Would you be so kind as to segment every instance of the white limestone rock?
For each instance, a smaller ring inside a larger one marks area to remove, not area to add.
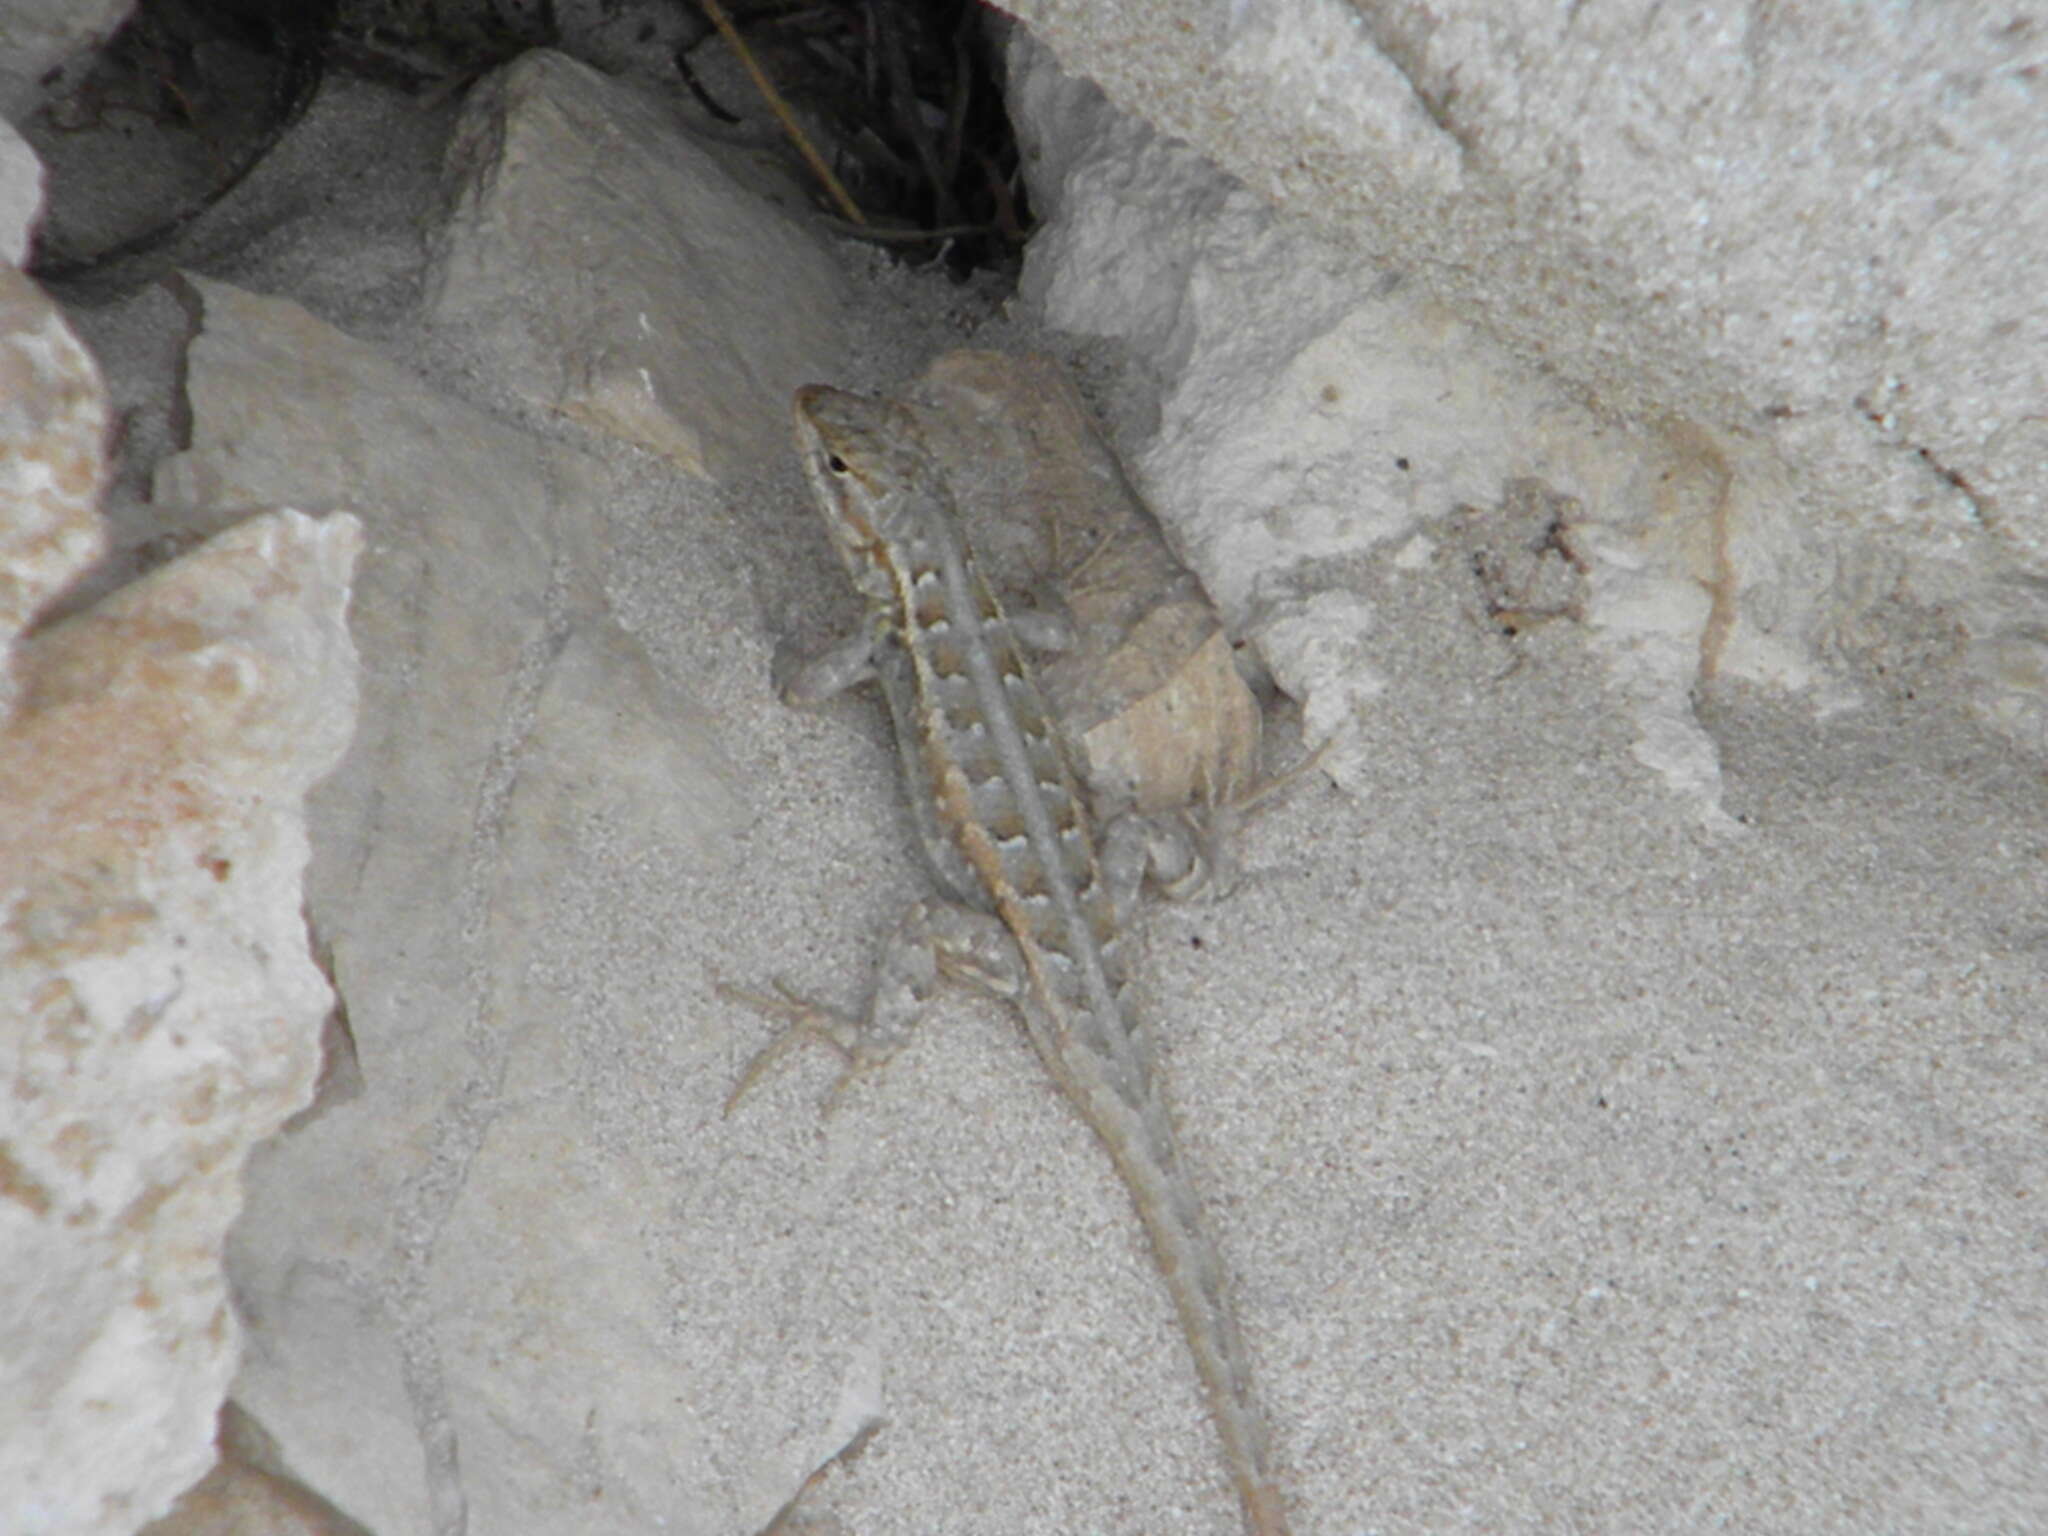
[[[512,388],[535,404],[664,455],[694,474],[722,481],[786,450],[786,401],[796,385],[836,373],[839,278],[832,262],[805,227],[732,180],[713,153],[681,131],[661,103],[559,54],[536,50],[475,87],[448,155],[453,209],[438,239],[429,306],[437,323],[470,329]]]
[[[6,709],[15,691],[10,653],[16,636],[49,601],[100,554],[105,541],[97,508],[107,473],[102,448],[107,426],[107,399],[96,366],[42,290],[17,270],[0,267],[0,505],[6,512],[0,519],[0,713]]]
[[[307,953],[300,884],[307,856],[302,796],[341,754],[354,720],[354,657],[343,616],[359,535],[353,518],[282,511],[253,518],[20,647],[20,699],[0,739],[0,1071],[14,1087],[0,1107],[0,1227],[0,1360],[0,1527],[29,1536],[129,1532],[164,1509],[212,1463],[214,1422],[240,1348],[221,1265],[227,1230],[240,1208],[243,1159],[310,1096],[331,992]]]
[[[1395,241],[1368,256],[1356,232],[1286,215],[1062,71],[1027,35],[1013,43],[1013,99],[1041,174],[1033,193],[1050,218],[1027,260],[1024,291],[1055,325],[1124,339],[1162,382],[1162,421],[1134,464],[1151,500],[1236,626],[1262,639],[1275,675],[1307,698],[1311,719],[1329,726],[1360,697],[1356,680],[1305,665],[1306,646],[1327,663],[1357,647],[1305,618],[1355,612],[1356,592],[1331,605],[1313,599],[1358,575],[1344,560],[1394,550],[1459,507],[1497,504],[1509,485],[1532,478],[1572,503],[1590,591],[1580,614],[1638,730],[1638,752],[1718,821],[1713,750],[1691,715],[1695,689],[1725,676],[1813,690],[1824,708],[1852,702],[1864,678],[1943,669],[1954,658],[1937,643],[1901,658],[1898,634],[1953,635],[1967,621],[1977,641],[1978,707],[2031,736],[2024,679],[2042,670],[2013,655],[2040,626],[2028,588],[1997,577],[2010,548],[1985,537],[1967,509],[1938,527],[1897,500],[1853,518],[1814,467],[1766,423],[1716,406],[1708,416],[1620,414],[1611,395],[1591,409],[1584,385],[1512,348],[1488,311]]]
[[[1369,720],[1372,602],[1359,591],[1357,559],[1377,550],[1386,559],[1463,507],[1493,506],[1513,483],[1535,480],[1575,506],[1576,542],[1593,569],[1582,613],[1635,719],[1640,754],[1718,820],[1713,750],[1691,715],[1690,693],[1704,668],[1804,681],[1800,660],[1763,624],[1713,607],[1715,529],[1729,517],[1713,445],[1697,435],[1640,433],[1603,421],[1393,268],[1371,268],[1112,107],[1091,87],[1060,75],[1043,54],[1020,45],[1019,98],[1031,120],[1080,137],[1065,149],[1055,219],[1026,265],[1025,290],[1058,326],[1124,338],[1162,376],[1161,423],[1134,466],[1183,553],[1238,633],[1255,640],[1278,681],[1304,703],[1312,737]],[[1698,601],[1645,601],[1651,593],[1691,592]],[[1783,559],[1798,543],[1786,532],[1768,555]]]
[[[2038,554],[2048,543],[2037,474],[2048,440],[2031,417],[2048,372],[2037,338],[2048,299],[2030,278],[2032,253],[2048,242],[2048,126],[2032,84],[2040,44],[2024,24],[1933,9],[1854,15],[1826,5],[1675,11],[1641,0],[1585,14],[1539,3],[1344,8],[1312,0],[1212,7],[1158,0],[1108,10],[1067,0],[1025,0],[1013,9],[1071,71],[1097,80],[1112,99],[1345,246],[1397,271],[1616,412],[1753,432],[1781,449],[1823,503],[1918,538],[1967,535],[1989,521]]]

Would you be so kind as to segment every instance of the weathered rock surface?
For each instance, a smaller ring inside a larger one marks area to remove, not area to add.
[[[106,395],[95,366],[43,291],[17,270],[0,267],[0,505],[6,512],[0,519],[0,713],[5,711],[17,687],[9,653],[16,636],[49,601],[99,554],[105,539],[96,506],[106,477],[102,443],[107,427]]]
[[[24,1533],[126,1532],[163,1509],[211,1463],[214,1417],[236,1363],[240,1333],[228,1305],[221,1259],[247,1153],[310,1097],[331,992],[308,956],[299,884],[308,853],[301,799],[340,755],[354,720],[354,658],[342,616],[359,535],[349,516],[258,515],[19,648],[19,699],[0,739],[0,1073],[14,1086],[0,1110],[0,1291],[11,1299],[0,1327],[8,1380],[0,1405],[0,1525]]]
[[[1170,0],[1104,10],[1063,0],[1024,0],[1015,11],[1070,69],[1096,79],[1113,99],[1377,268],[1392,271],[1617,413],[1752,434],[1790,460],[1816,505],[1918,538],[1967,535],[1986,523],[2038,557],[2048,546],[2038,465],[2048,454],[2048,428],[2028,419],[2048,380],[2031,254],[2048,242],[2048,120],[2039,109],[2037,31],[1991,13],[1908,10],[1854,18],[1826,5],[1674,12],[1642,0],[1587,16],[1534,3],[1341,7],[1304,0],[1217,12]],[[1068,150],[1047,151],[1051,179],[1066,177]]]
[[[535,404],[669,457],[694,474],[722,480],[785,450],[785,402],[797,384],[833,375],[838,357],[836,268],[800,223],[738,186],[711,151],[682,132],[665,106],[560,54],[529,52],[474,89],[448,157],[453,209],[438,237],[431,309],[436,321],[472,330],[512,388]]]
[[[1919,674],[1952,658],[1946,636],[1970,613],[1981,619],[1978,705],[2010,725],[2024,722],[1987,649],[2006,643],[2028,600],[1995,575],[2005,554],[1966,507],[1907,536],[1914,517],[1896,500],[1860,523],[1834,515],[1805,461],[1747,416],[1624,418],[1611,398],[1597,412],[1556,367],[1531,366],[1398,253],[1376,256],[1286,215],[1059,70],[1041,48],[1019,41],[1013,78],[1027,131],[1043,141],[1041,203],[1053,216],[1028,262],[1025,285],[1055,324],[1124,339],[1163,381],[1161,424],[1134,464],[1148,496],[1235,627],[1257,639],[1282,684],[1304,700],[1318,731],[1349,717],[1372,697],[1370,613],[1355,591],[1360,557],[1432,558],[1454,508],[1499,504],[1511,485],[1532,480],[1575,507],[1576,547],[1587,564],[1583,620],[1637,729],[1637,754],[1716,818],[1719,765],[1691,710],[1696,689],[1721,677],[1821,689],[1824,702],[1847,701],[1863,676]],[[1930,477],[1917,495],[1954,498],[1953,486]]]
[[[292,1471],[378,1532],[422,1531],[466,1508],[475,1530],[557,1530],[572,1519],[588,1367],[642,1405],[603,1422],[601,1457],[625,1463],[605,1502],[619,1528],[669,1502],[668,1469],[644,1447],[663,1440],[673,1384],[643,1332],[659,1311],[660,1275],[633,1282],[636,1192],[607,1217],[581,1175],[553,1195],[528,1188],[508,1232],[495,1189],[569,1175],[563,1151],[600,1135],[581,1104],[507,1102],[561,1081],[553,930],[568,869],[644,856],[714,869],[741,817],[733,773],[711,741],[702,706],[679,694],[611,615],[601,592],[606,478],[591,458],[490,421],[290,303],[195,280],[205,323],[187,362],[194,445],[160,469],[159,498],[230,504],[282,494],[361,505],[371,535],[354,614],[364,665],[364,722],[353,751],[313,806],[318,849],[308,908],[349,1011],[362,1092],[296,1125],[252,1171],[249,1218],[235,1239],[236,1292],[257,1340],[236,1393],[273,1433]],[[603,1275],[616,1308],[542,1304],[570,1231],[587,1245],[578,1277]],[[530,1351],[528,1387],[508,1397],[500,1361]]]
[[[0,633],[7,661],[0,727],[0,1074],[13,1086],[0,1109],[0,1319],[0,1527],[24,1533],[126,1531],[162,1508],[208,1464],[214,1415],[237,1352],[220,1263],[245,1157],[308,1093],[328,991],[306,956],[298,888],[306,853],[300,797],[339,754],[353,720],[353,661],[341,615],[357,539],[350,518],[257,517],[153,577],[25,641],[16,637],[99,552],[106,400],[96,369],[42,291],[11,268],[0,277]]]

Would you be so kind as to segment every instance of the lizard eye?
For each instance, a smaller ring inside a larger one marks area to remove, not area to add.
[[[830,471],[836,475],[847,473],[849,466],[843,458],[835,454],[827,457],[827,464]]]

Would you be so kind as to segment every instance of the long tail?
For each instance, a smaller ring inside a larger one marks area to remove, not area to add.
[[[1198,1369],[1251,1536],[1288,1536],[1289,1528],[1280,1494],[1269,1469],[1268,1434],[1251,1392],[1248,1358],[1228,1296],[1225,1270],[1204,1223],[1190,1181],[1183,1172],[1165,1106],[1153,1083],[1142,1107],[1133,1106],[1093,1072],[1076,1099],[1118,1169],[1145,1228]]]

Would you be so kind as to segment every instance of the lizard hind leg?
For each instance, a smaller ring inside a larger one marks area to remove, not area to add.
[[[1288,768],[1226,793],[1205,782],[1196,802],[1174,810],[1144,814],[1132,810],[1111,820],[1104,831],[1100,856],[1108,889],[1120,918],[1128,916],[1143,885],[1168,901],[1213,900],[1229,894],[1239,875],[1232,848],[1239,829],[1257,809],[1304,778],[1320,765],[1334,742],[1332,737]]]
[[[787,1054],[807,1041],[815,1041],[830,1048],[841,1060],[842,1070],[826,1098],[825,1109],[828,1114],[844,1088],[862,1067],[860,1040],[863,1022],[805,998],[776,977],[773,996],[736,987],[721,980],[714,984],[719,996],[782,1022],[782,1029],[750,1059],[727,1096],[721,1112],[728,1117],[740,1102]]]
[[[864,1016],[851,1016],[802,996],[778,979],[773,996],[717,982],[718,995],[780,1021],[783,1027],[742,1071],[725,1103],[726,1114],[795,1048],[810,1040],[824,1045],[840,1058],[842,1069],[823,1101],[828,1115],[857,1077],[886,1063],[907,1041],[908,1033],[944,980],[961,981],[999,997],[1016,998],[1023,985],[1022,968],[1007,930],[995,916],[953,903],[925,899],[912,905],[883,948],[868,1009]]]

